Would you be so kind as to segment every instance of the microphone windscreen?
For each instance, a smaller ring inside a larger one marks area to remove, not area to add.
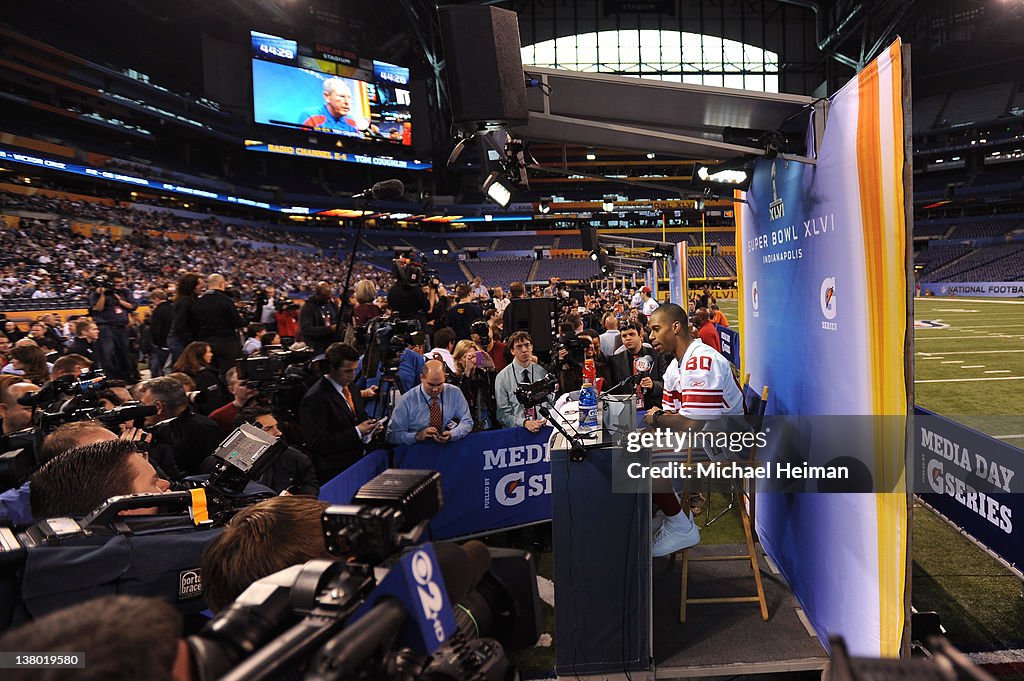
[[[393,179],[378,182],[373,185],[371,192],[374,200],[385,200],[394,199],[400,197],[404,194],[404,185],[401,180]]]
[[[462,548],[469,558],[469,571],[471,576],[470,587],[470,591],[476,588],[480,581],[491,568],[491,553],[487,546],[476,539],[463,543]]]
[[[650,371],[653,367],[653,362],[650,356],[646,355],[639,355],[634,360],[634,368],[636,373],[644,373]]]
[[[469,556],[463,548],[453,543],[438,543],[433,545],[449,600],[453,605],[464,599],[474,586]]]

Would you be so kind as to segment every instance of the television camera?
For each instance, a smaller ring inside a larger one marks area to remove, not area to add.
[[[271,347],[269,354],[265,356],[241,358],[237,363],[238,378],[246,382],[247,386],[266,398],[279,420],[295,421],[298,417],[298,409],[312,376],[310,364],[314,357],[313,349],[284,349]]]
[[[540,632],[540,611],[533,560],[526,552],[490,549],[475,541],[463,546],[421,543],[430,519],[444,505],[439,474],[433,471],[387,470],[362,487],[349,505],[329,506],[322,516],[326,546],[338,561],[317,560],[294,566],[257,581],[188,642],[198,679],[255,680],[277,678],[283,672],[309,679],[367,678],[496,681],[515,678],[504,651],[533,645]]]
[[[84,372],[79,376],[66,375],[45,384],[41,389],[18,398],[19,405],[33,407],[32,426],[22,431],[9,434],[6,439],[6,452],[0,455],[0,491],[16,488],[25,483],[40,465],[35,453],[41,451],[42,442],[46,436],[64,424],[79,421],[96,421],[115,433],[119,432],[120,424],[130,421],[141,428],[146,417],[156,413],[156,407],[143,405],[138,402],[128,402],[109,410],[101,406],[99,394],[107,387],[105,376],[100,371]]]

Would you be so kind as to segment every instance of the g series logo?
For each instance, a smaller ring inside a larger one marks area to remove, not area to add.
[[[535,497],[551,493],[550,473],[534,475],[527,480],[524,471],[510,473],[499,479],[495,491],[495,498],[501,505],[510,507],[520,504],[528,497]]]

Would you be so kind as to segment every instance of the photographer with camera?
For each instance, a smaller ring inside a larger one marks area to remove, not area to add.
[[[31,427],[33,410],[31,406],[25,406],[18,403],[20,398],[40,390],[40,386],[24,380],[20,377],[11,375],[5,375],[0,378],[0,419],[2,419],[2,431],[4,438],[4,451],[8,451],[7,437],[11,434]]]
[[[245,380],[239,377],[238,367],[232,367],[225,374],[227,392],[232,396],[233,400],[211,412],[208,417],[220,426],[225,435],[231,434],[235,427],[235,420],[242,408],[254,397],[258,395],[258,391],[248,388]]]
[[[495,391],[498,421],[505,427],[524,427],[531,432],[536,433],[546,424],[546,419],[537,417],[536,407],[526,411],[514,393],[520,386],[530,384],[543,378],[548,373],[542,366],[533,361],[533,342],[529,332],[518,331],[509,336],[509,343],[512,347],[513,361],[498,374],[495,380]],[[547,399],[550,407],[555,403],[550,395]]]
[[[391,416],[391,423],[388,429],[387,440],[395,444],[407,445],[428,440],[439,443],[453,442],[463,438],[474,429],[467,401],[458,387],[445,383],[446,373],[444,363],[438,359],[430,359],[423,366],[420,386],[403,394],[399,399]]]
[[[321,484],[326,483],[364,456],[366,444],[379,425],[378,421],[367,417],[360,391],[350,389],[359,363],[360,355],[354,347],[340,343],[333,343],[325,352],[328,372],[315,383],[303,397],[299,410],[299,416],[307,450],[312,458]]]
[[[322,355],[330,344],[338,340],[336,327],[341,313],[338,305],[333,297],[330,284],[324,281],[319,281],[311,297],[302,305],[299,315],[299,325],[302,338],[305,343],[313,349],[315,355]]]
[[[407,258],[401,257],[393,260],[393,271],[396,281],[388,291],[387,300],[387,306],[393,315],[402,319],[419,321],[419,329],[425,328],[428,305],[427,297],[423,290],[424,272],[421,266]]]
[[[277,457],[266,471],[255,481],[282,495],[299,495],[315,497],[319,494],[320,484],[317,478],[314,466],[309,456],[293,446],[287,446]],[[253,402],[240,409],[231,425],[231,432],[243,424],[253,425],[275,438],[284,438],[272,409],[264,403]],[[201,464],[201,471],[207,473],[212,472],[220,457],[212,455]]]
[[[42,465],[62,454],[74,448],[117,439],[116,435],[97,421],[77,421],[62,425],[46,436],[36,457],[38,464]],[[31,508],[31,497],[30,482],[27,481],[18,487],[0,493],[0,521],[6,521],[15,525],[24,526],[32,524],[34,520]]]
[[[506,367],[509,361],[505,343],[495,338],[491,332],[491,327],[486,320],[481,319],[475,321],[471,326],[471,340],[481,347],[490,357],[496,371],[500,371]]]
[[[124,277],[118,274],[100,274],[93,281],[94,290],[89,296],[89,313],[99,328],[98,348],[99,364],[110,378],[130,381],[137,380],[138,372],[133,363],[128,334],[129,313],[136,309],[137,305],[131,294],[124,286]]]
[[[135,442],[122,439],[115,439],[74,448],[55,457],[42,466],[30,479],[32,513],[36,519],[53,518],[66,516],[80,517],[88,514],[112,497],[123,495],[166,492],[170,486],[168,481],[160,477],[144,453],[138,449]],[[153,508],[120,511],[124,515],[146,515],[156,513]]]
[[[156,414],[146,417],[144,430],[133,428],[123,435],[130,440],[148,442],[148,449],[151,460],[175,480],[198,473],[201,462],[214,451],[223,438],[220,427],[209,418],[192,412],[184,388],[180,382],[168,376],[147,380],[139,384],[134,391],[142,405],[156,407]]]

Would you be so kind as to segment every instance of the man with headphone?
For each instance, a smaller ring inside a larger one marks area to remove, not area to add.
[[[385,421],[368,418],[359,389],[349,390],[359,363],[359,352],[351,346],[341,343],[333,343],[325,350],[328,372],[307,391],[300,405],[299,416],[307,451],[312,459],[321,484],[326,483],[360,459],[365,454],[365,447],[374,433]]]

